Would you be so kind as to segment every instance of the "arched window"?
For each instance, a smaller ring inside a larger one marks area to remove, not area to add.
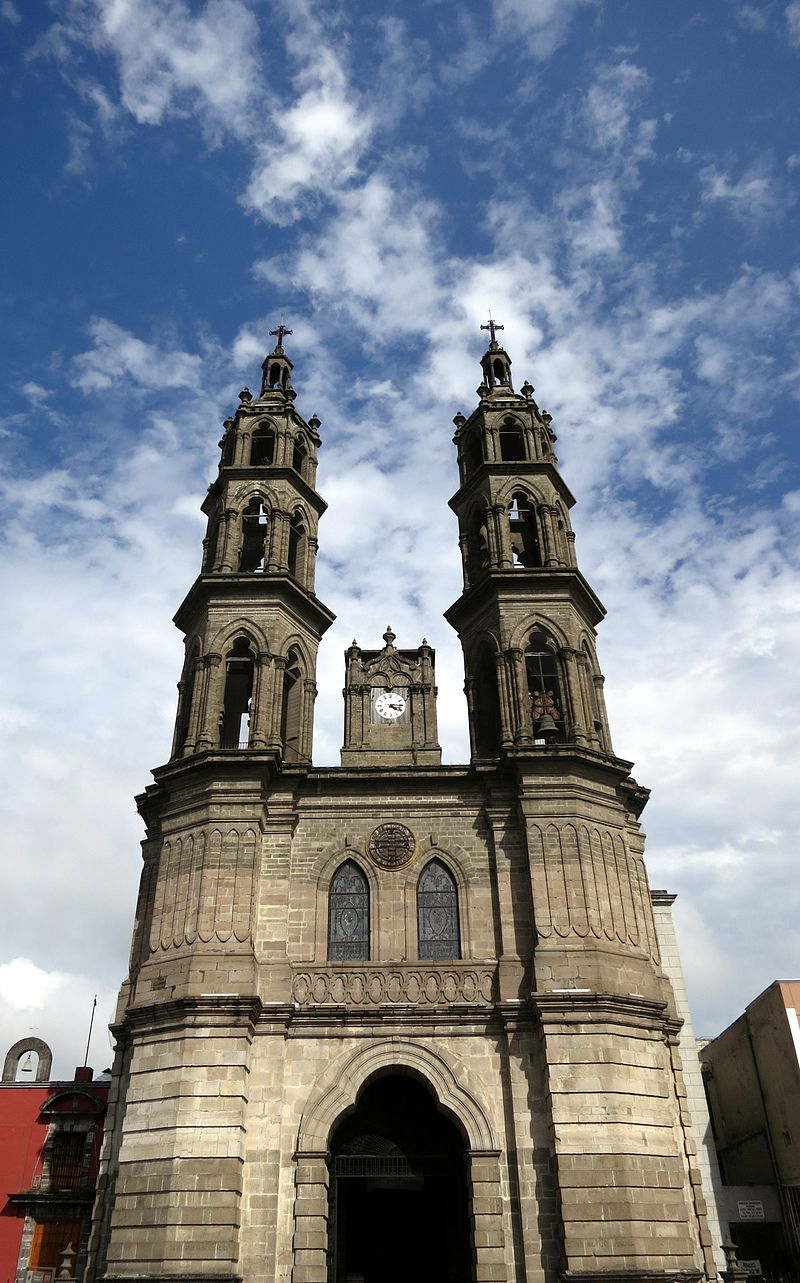
[[[471,433],[464,445],[464,455],[466,475],[470,476],[484,461],[483,441],[481,432],[476,428]]]
[[[487,515],[485,511],[478,510],[471,516],[468,532],[468,566],[470,578],[473,582],[490,563],[490,556],[487,523]]]
[[[302,699],[303,691],[302,672],[299,657],[296,651],[291,650],[284,670],[281,712],[281,739],[283,746],[283,756],[286,761],[304,760],[301,750],[302,710]]]
[[[509,383],[508,371],[505,362],[500,358],[495,358],[492,365],[493,376],[497,383],[503,385]]]
[[[496,666],[493,656],[488,646],[483,645],[478,655],[474,672],[473,695],[474,733],[476,753],[478,757],[489,757],[497,755],[499,748],[501,729]]]
[[[305,579],[305,566],[306,540],[307,534],[302,511],[298,510],[292,518],[289,531],[288,572],[303,583]]]
[[[499,430],[500,454],[502,461],[521,461],[526,459],[525,437],[523,428],[517,421],[511,418],[506,418],[502,423]]]
[[[221,457],[221,467],[230,466],[233,462],[235,446],[234,419],[228,418],[224,422],[225,433],[219,444],[222,452]]]
[[[292,468],[305,478],[306,464],[308,454],[307,448],[302,438],[298,438],[294,441],[292,460]]]
[[[204,573],[212,571],[215,565],[220,522],[219,512],[215,511],[209,520],[206,538],[203,543],[203,563],[202,567]]]
[[[542,562],[535,517],[529,497],[523,492],[518,492],[513,495],[508,511],[511,546],[514,565],[526,568],[542,566]]]
[[[275,361],[270,364],[267,377],[267,386],[270,388],[285,388],[288,382],[288,369],[279,362]]]
[[[255,658],[247,638],[241,637],[236,639],[226,661],[225,685],[220,734],[220,747],[228,749],[246,747],[249,737],[249,715],[253,684]]]
[[[174,756],[180,756],[187,739],[190,725],[195,683],[196,664],[200,644],[196,642],[187,655],[181,681],[177,715],[176,720],[176,734]]]
[[[243,514],[242,521],[242,544],[240,560],[240,572],[247,573],[264,569],[267,555],[268,517],[263,500],[259,497],[255,497],[249,503]]]
[[[563,736],[564,716],[564,705],[557,657],[554,649],[543,633],[536,631],[530,635],[525,657],[531,712],[535,738],[541,730],[543,738],[559,738]]]
[[[369,955],[370,919],[369,888],[365,876],[354,861],[348,859],[339,868],[331,881],[329,893],[328,938],[328,958],[332,961],[368,960]]]
[[[274,461],[276,435],[274,429],[268,424],[261,424],[252,434],[250,457],[250,466],[270,466]]]
[[[417,887],[418,946],[420,959],[455,959],[461,957],[457,889],[451,873],[439,859],[432,859],[420,875]]]

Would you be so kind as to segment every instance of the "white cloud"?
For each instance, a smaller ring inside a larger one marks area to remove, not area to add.
[[[296,98],[273,118],[271,136],[256,145],[257,158],[244,200],[246,206],[272,221],[283,224],[291,223],[299,217],[310,195],[328,195],[347,185],[357,172],[358,161],[371,132],[371,122],[348,84],[343,68],[332,50],[323,46],[312,53],[296,78]]]
[[[701,200],[707,204],[720,203],[743,224],[756,228],[766,221],[779,217],[795,200],[795,196],[787,191],[768,163],[760,161],[744,172],[738,180],[734,181],[729,173],[713,164],[703,167],[699,172],[701,188]]]
[[[570,24],[580,9],[596,9],[598,0],[493,0],[493,17],[506,38],[524,38],[531,52],[537,59],[544,60],[550,57],[566,38]]]
[[[65,974],[58,972],[48,972],[40,968],[28,958],[18,957],[0,965],[0,999],[16,1011],[40,1009],[51,996],[64,985],[67,978]]]
[[[49,390],[34,381],[29,381],[22,385],[22,392],[34,407],[38,407],[48,400],[52,394]]]
[[[132,380],[134,384],[145,389],[189,387],[197,386],[201,377],[202,361],[200,357],[177,351],[164,352],[159,345],[144,342],[106,318],[96,318],[89,327],[95,346],[73,359],[72,385],[86,392],[104,391],[126,380]]]
[[[792,44],[800,45],[800,0],[792,0],[785,10],[785,16],[788,30],[789,38]]]
[[[12,0],[2,0],[0,7],[0,16],[7,21],[15,25],[21,23],[21,16]]]

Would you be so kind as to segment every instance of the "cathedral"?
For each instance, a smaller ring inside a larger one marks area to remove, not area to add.
[[[648,795],[612,747],[594,638],[605,609],[579,569],[570,519],[573,497],[558,468],[553,427],[527,382],[515,393],[509,357],[491,320],[475,408],[455,417],[452,508],[458,523],[464,590],[444,614],[463,645],[470,763],[442,765],[437,733],[435,652],[387,630],[368,650],[353,642],[344,655],[344,725],[340,767],[313,766],[312,738],[317,646],[335,617],[314,592],[319,527],[326,505],[316,486],[320,420],[300,416],[281,325],[256,397],[246,388],[223,430],[219,471],[202,505],[208,523],[199,573],[174,617],[186,645],[171,754],[137,802],[147,830],[129,970],[113,1027],[117,1048],[88,1277],[139,1283],[529,1283],[697,1280],[716,1275],[678,1048],[680,1021],[659,953],[639,819]]]

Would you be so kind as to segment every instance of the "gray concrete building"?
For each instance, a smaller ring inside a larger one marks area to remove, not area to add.
[[[435,653],[392,634],[346,651],[344,741],[339,768],[311,764],[316,655],[334,615],[315,595],[314,566],[324,502],[315,486],[320,420],[300,417],[281,326],[256,397],[245,388],[223,434],[219,472],[202,504],[208,523],[200,573],[175,616],[187,643],[171,756],[138,801],[147,828],[131,959],[114,1029],[118,1046],[92,1251],[92,1278],[270,1283],[513,1283],[699,1279],[716,1274],[679,1052],[680,1017],[659,953],[639,819],[648,795],[612,746],[594,640],[604,609],[578,567],[570,515],[574,500],[559,471],[550,416],[538,408],[529,383],[514,392],[510,360],[492,322],[476,405],[469,416],[455,415],[454,497],[464,589],[445,614],[463,645],[471,755],[466,765],[443,765],[437,739]]]

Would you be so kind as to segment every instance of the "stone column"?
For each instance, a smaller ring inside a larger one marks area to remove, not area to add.
[[[493,505],[492,511],[496,530],[499,564],[504,568],[510,568],[514,565],[511,547],[510,529],[507,514],[507,507],[503,504]]]
[[[306,578],[304,585],[310,592],[314,592],[315,582],[316,558],[317,558],[319,543],[317,537],[310,535],[307,538],[307,563]]]
[[[249,427],[247,429],[237,432],[234,442],[234,449],[232,462],[234,467],[245,467],[249,465],[250,457],[252,434]]]
[[[329,1175],[326,1152],[317,1151],[300,1151],[295,1154],[295,1192],[292,1283],[326,1283],[328,1276],[327,1262],[329,1207]]]
[[[459,535],[459,544],[462,560],[463,579],[465,586],[469,586],[470,582],[469,567],[469,539],[468,534],[461,532]]]
[[[314,706],[317,694],[317,687],[314,678],[307,678],[302,681],[303,694],[300,718],[300,755],[302,760],[310,762],[312,757],[313,723]]]
[[[558,567],[561,563],[561,559],[558,554],[558,550],[554,520],[555,510],[551,505],[542,504],[539,509],[544,540],[544,553],[543,564],[547,567]]]
[[[464,689],[468,710],[468,721],[470,740],[470,748],[471,756],[477,755],[477,744],[475,724],[476,710],[474,694],[475,688],[474,678],[467,676],[465,680]]]
[[[204,658],[198,654],[193,661],[193,674],[191,700],[189,711],[188,727],[182,755],[185,756],[194,751],[198,734],[200,723],[201,706],[203,697],[203,677],[205,669]]]
[[[283,678],[286,665],[286,658],[282,656],[274,656],[273,667],[273,685],[271,702],[267,707],[267,713],[269,729],[269,746],[282,750],[281,727],[283,696]]]
[[[576,664],[577,652],[569,648],[562,648],[559,652],[559,657],[562,662],[568,696],[571,708],[572,733],[571,738],[576,742],[583,742],[586,738],[583,710],[583,703]]]
[[[288,513],[274,509],[271,515],[269,535],[269,545],[267,557],[266,570],[275,571],[288,568],[288,536],[290,520]]]
[[[265,715],[265,710],[268,706],[267,697],[271,687],[272,657],[268,651],[260,651],[256,655],[253,690],[251,700],[249,747],[264,749],[267,745],[268,719]]]
[[[509,706],[509,694],[506,673],[507,667],[505,654],[499,651],[495,657],[500,719],[500,733],[501,742],[505,745],[513,744],[513,730],[512,711]]]
[[[235,542],[238,531],[238,512],[233,508],[225,510],[221,522],[221,552],[218,569],[223,572],[230,572],[234,570],[234,562],[238,560],[236,553]]]
[[[607,752],[612,753],[612,746],[607,713],[604,695],[604,687],[605,679],[602,674],[598,673],[592,676],[600,719],[603,725],[603,746]]]
[[[472,1225],[476,1283],[506,1283],[507,1275],[503,1225],[499,1159],[499,1151],[480,1151],[474,1150],[469,1153],[469,1162],[472,1203]]]

